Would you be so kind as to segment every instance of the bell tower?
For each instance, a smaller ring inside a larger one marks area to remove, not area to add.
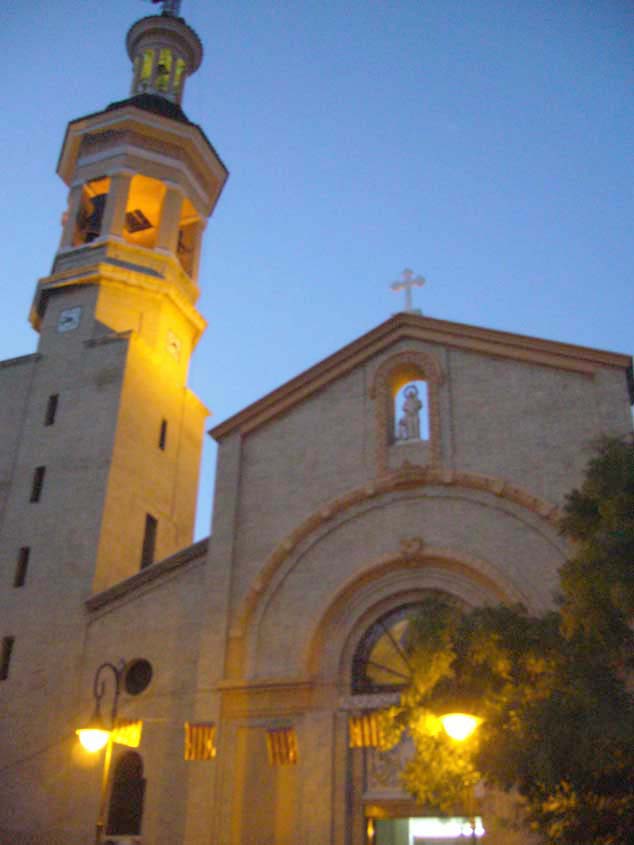
[[[91,591],[101,590],[191,542],[195,515],[198,471],[206,409],[187,387],[189,359],[206,325],[196,306],[199,295],[199,258],[206,221],[212,213],[227,178],[227,170],[201,128],[188,119],[181,106],[186,81],[202,63],[203,47],[195,31],[178,15],[177,2],[164,2],[162,13],[138,20],[130,29],[125,42],[132,65],[131,96],[100,111],[71,121],[66,130],[57,170],[69,190],[60,244],[49,275],[38,282],[29,319],[40,334],[38,353],[68,381],[72,372],[76,378],[70,392],[81,398],[84,414],[74,422],[81,429],[67,462],[75,483],[84,488],[86,501],[99,502],[98,533]]]
[[[128,30],[126,46],[133,67],[130,96],[68,124],[56,170],[69,189],[61,237],[49,274],[37,283],[29,319],[39,335],[36,353],[0,363],[0,558],[3,562],[0,595],[0,719],[6,727],[0,739],[0,841],[42,843],[78,841],[70,762],[78,703],[77,693],[86,637],[86,600],[188,545],[192,542],[206,408],[187,386],[189,359],[206,325],[196,306],[199,295],[199,258],[206,221],[212,213],[229,174],[201,128],[189,120],[181,106],[186,81],[202,63],[203,48],[196,34],[178,14],[177,0],[164,0],[162,12],[139,20]]]

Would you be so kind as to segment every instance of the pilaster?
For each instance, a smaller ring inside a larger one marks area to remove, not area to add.
[[[115,237],[122,238],[130,184],[134,173],[129,170],[124,170],[111,175],[109,192],[104,211],[101,233],[101,237]]]
[[[68,196],[68,205],[64,220],[62,235],[60,243],[60,249],[65,249],[72,248],[75,228],[77,216],[80,206],[83,188],[83,184],[74,184],[71,189]]]
[[[198,280],[199,274],[199,268],[202,245],[203,236],[206,226],[206,222],[204,219],[200,219],[195,225],[195,235],[193,239],[193,251],[190,271],[190,275],[193,280]]]
[[[183,201],[183,195],[180,188],[175,183],[166,182],[166,191],[163,200],[159,225],[156,241],[156,249],[166,251],[175,254],[177,250],[179,226]]]

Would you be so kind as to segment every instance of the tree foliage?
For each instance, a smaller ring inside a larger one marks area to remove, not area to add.
[[[590,462],[581,488],[573,491],[566,501],[560,530],[575,544],[575,553],[560,570],[561,584],[564,600],[562,611],[566,631],[570,634],[580,630],[612,652],[620,651],[622,657],[629,657],[633,646],[631,622],[634,617],[634,442],[606,437],[598,443],[596,453]]]
[[[383,715],[385,745],[394,744],[406,730],[414,742],[415,754],[403,773],[405,787],[422,803],[449,813],[464,803],[464,797],[480,779],[490,786],[516,792],[523,798],[526,824],[543,834],[550,845],[620,845],[631,840],[634,827],[634,699],[627,687],[624,667],[631,652],[631,622],[634,612],[634,450],[631,444],[612,440],[601,443],[581,488],[568,496],[561,530],[574,541],[574,553],[561,572],[562,608],[539,617],[529,615],[522,607],[484,607],[467,611],[445,598],[430,597],[423,606],[406,646],[414,677],[398,704]],[[473,709],[484,719],[476,737],[458,747],[439,730],[438,714],[457,709]]]

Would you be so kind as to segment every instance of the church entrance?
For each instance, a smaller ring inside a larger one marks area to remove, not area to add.
[[[398,818],[368,819],[368,845],[466,845],[470,842],[479,842],[484,834],[481,817],[476,817],[474,825],[468,817],[411,817],[409,818]]]
[[[352,658],[351,701],[357,712],[347,718],[349,820],[354,831],[351,841],[368,845],[465,845],[481,841],[485,833],[481,818],[472,819],[467,815],[448,817],[427,815],[429,809],[422,806],[404,790],[401,774],[415,750],[410,736],[403,735],[398,743],[389,749],[381,750],[379,739],[380,728],[374,713],[397,702],[401,690],[410,680],[410,667],[407,655],[411,623],[421,611],[421,602],[411,601],[395,607],[382,614],[365,632],[358,642]]]

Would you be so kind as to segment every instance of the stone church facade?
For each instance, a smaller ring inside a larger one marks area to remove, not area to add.
[[[211,430],[219,445],[212,536],[191,545],[205,407],[186,386],[187,363],[205,324],[197,309],[199,255],[204,227],[228,175],[211,143],[180,109],[184,80],[199,66],[203,52],[195,32],[168,10],[135,23],[127,38],[134,76],[130,98],[68,124],[58,171],[69,187],[68,214],[51,274],[38,282],[31,317],[39,338],[37,353],[0,365],[0,480],[2,583],[0,594],[1,677],[0,840],[5,845],[78,845],[92,840],[99,809],[103,756],[83,752],[73,731],[90,718],[98,692],[106,716],[114,694],[112,674],[93,690],[95,672],[105,661],[122,670],[118,717],[142,727],[140,743],[115,742],[106,793],[104,842],[213,845],[392,845],[462,841],[408,823],[432,815],[402,792],[397,776],[404,749],[382,754],[373,746],[371,712],[395,700],[401,680],[388,648],[423,596],[441,592],[469,605],[520,601],[533,613],[549,608],[567,548],[557,529],[558,510],[566,493],[581,480],[590,443],[600,435],[631,432],[632,370],[627,356],[401,313]],[[485,842],[523,845],[529,838],[497,828],[500,795],[478,798]],[[410,385],[421,398],[414,434],[402,425],[403,389]]]

